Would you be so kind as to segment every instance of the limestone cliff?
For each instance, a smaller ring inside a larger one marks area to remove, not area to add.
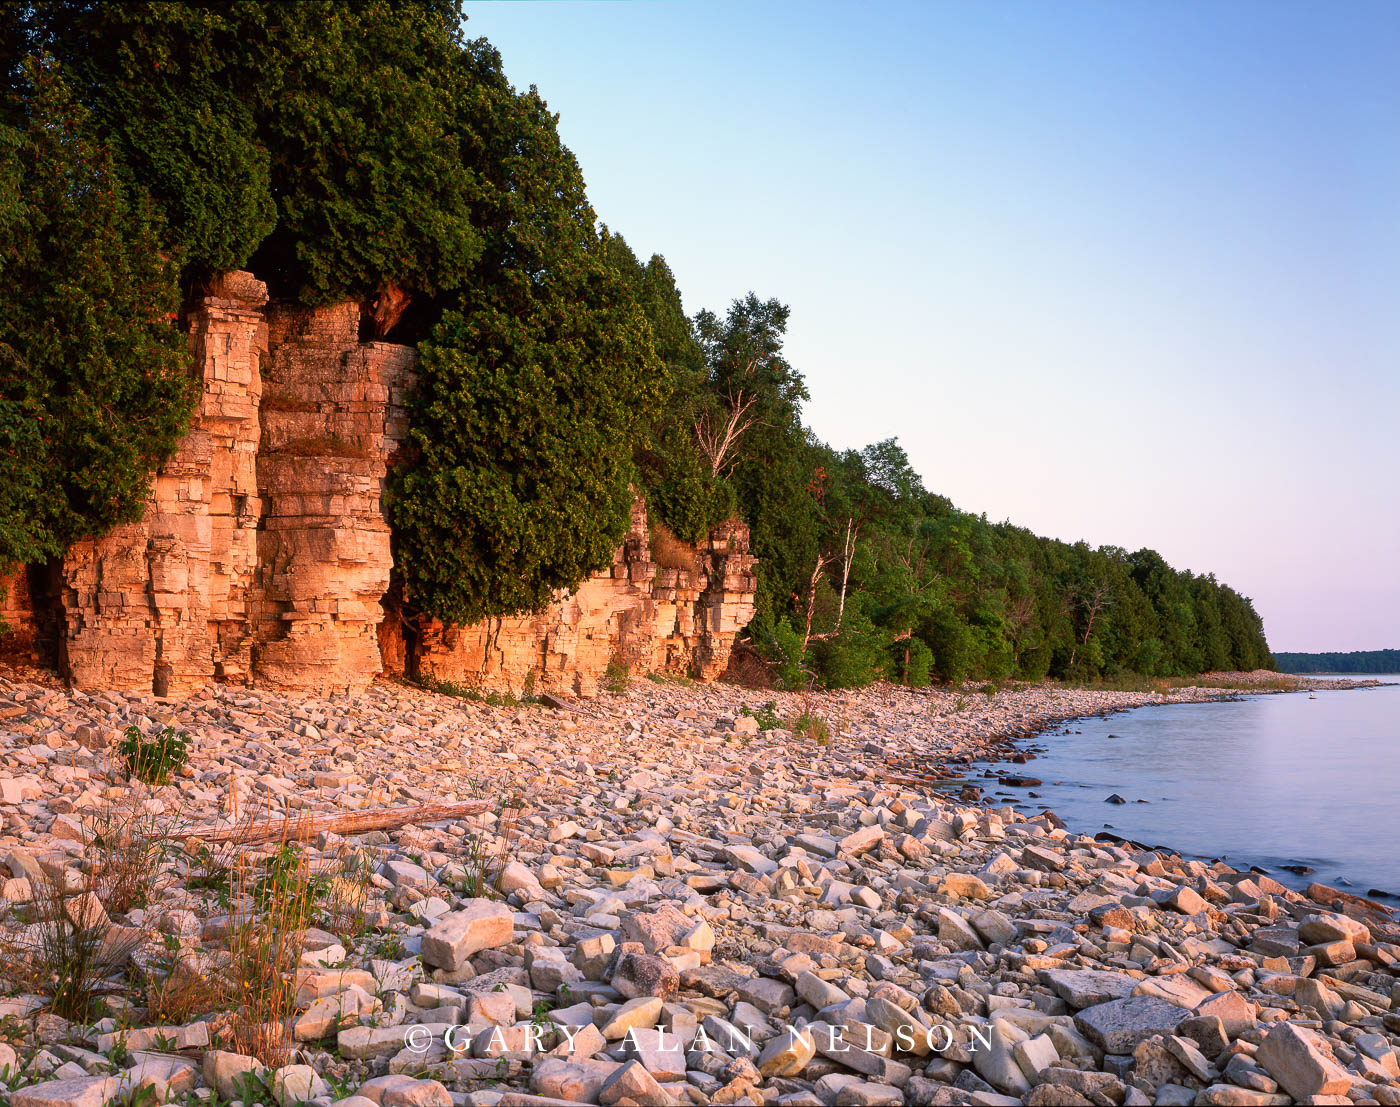
[[[146,689],[161,695],[185,695],[212,680],[316,691],[355,691],[384,669],[421,672],[485,688],[591,694],[611,665],[712,678],[724,669],[735,636],[753,614],[754,578],[746,527],[727,524],[681,564],[659,567],[650,556],[645,505],[636,503],[630,533],[609,568],[559,596],[546,612],[458,628],[401,619],[391,596],[390,529],[382,510],[386,473],[407,431],[405,400],[415,384],[413,348],[359,340],[360,308],[352,302],[311,310],[268,304],[265,286],[248,273],[227,274],[191,312],[188,342],[204,390],[190,431],[154,479],[143,519],[72,547],[59,565],[26,567],[9,585],[1,616],[11,628],[0,649],[52,658],[76,688]]]

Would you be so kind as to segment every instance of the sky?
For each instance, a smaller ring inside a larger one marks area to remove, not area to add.
[[[791,305],[787,356],[809,381],[808,425],[837,449],[897,437],[930,487],[963,508],[1067,540],[1158,550],[1175,566],[1214,574],[1254,600],[1275,651],[1400,648],[1400,3],[1267,0],[933,3],[534,2],[468,2],[467,35],[492,41],[517,87],[538,86],[583,170],[597,216],[644,257],[661,252],[676,274],[687,311],[723,309],[750,290]]]

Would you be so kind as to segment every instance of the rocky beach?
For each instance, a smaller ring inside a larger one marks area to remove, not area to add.
[[[11,1107],[95,1107],[114,1100],[406,1107],[523,1107],[528,1104],[1400,1104],[1400,928],[1387,907],[1320,885],[1292,891],[1264,875],[1104,842],[994,804],[959,776],[1055,722],[1137,706],[1233,695],[1209,685],[1157,693],[1014,686],[994,693],[883,687],[806,697],[649,679],[587,701],[493,705],[381,679],[361,695],[322,698],[213,686],[179,701],[138,693],[68,691],[31,670],[0,673],[0,757],[7,972],[43,943],[45,889],[101,939],[108,982],[90,1019],[57,1015],[54,978],[13,979],[1,1006],[0,1077]],[[240,916],[263,907],[262,884],[221,889],[210,858],[230,836],[243,863],[290,853],[326,893],[296,928],[288,1017],[248,1049],[233,994],[194,987],[229,975]],[[188,758],[162,786],[132,781],[118,749],[130,728],[188,734]],[[104,902],[99,871],[142,834],[163,847],[146,855],[145,895]]]

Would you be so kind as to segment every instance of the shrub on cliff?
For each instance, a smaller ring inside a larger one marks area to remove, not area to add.
[[[150,472],[173,448],[186,428],[197,394],[187,372],[184,339],[171,324],[177,303],[173,266],[160,254],[146,212],[130,198],[110,157],[51,63],[29,62],[23,72],[24,110],[11,113],[19,127],[0,126],[0,301],[0,447],[6,478],[0,482],[0,563],[36,561],[59,553],[72,540],[139,517],[148,492]]]
[[[411,442],[419,456],[393,473],[390,502],[397,558],[411,607],[458,624],[542,607],[555,589],[570,587],[609,561],[630,520],[631,434],[640,414],[657,403],[665,381],[645,319],[601,246],[577,164],[558,136],[555,121],[534,90],[517,94],[504,79],[496,52],[480,42],[461,56],[465,71],[458,92],[460,155],[482,184],[473,219],[485,242],[480,262],[465,276],[465,287],[420,348],[420,384],[412,403]]]
[[[649,515],[685,542],[702,543],[711,529],[731,517],[738,509],[733,489],[725,473],[716,473],[701,455],[696,436],[696,420],[715,401],[709,386],[706,359],[692,322],[685,314],[674,276],[662,255],[655,254],[642,265],[621,235],[604,232],[601,239],[605,255],[640,307],[650,328],[652,345],[665,368],[664,389],[657,402],[640,414],[632,448],[639,482],[645,493]]]

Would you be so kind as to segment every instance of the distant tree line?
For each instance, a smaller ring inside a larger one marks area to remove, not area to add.
[[[221,4],[39,0],[0,5],[0,303],[0,443],[9,476],[0,486],[0,567],[58,556],[73,540],[140,516],[151,470],[174,450],[196,403],[181,332],[182,316],[222,271],[250,267],[279,298],[311,307],[349,298],[362,303],[365,337],[416,344],[421,365],[407,462],[393,470],[389,500],[398,577],[409,611],[458,623],[535,609],[607,563],[627,528],[632,488],[644,490],[657,528],[689,542],[736,514],[751,525],[761,584],[751,640],[787,683],[850,686],[882,677],[919,685],[933,679],[1095,677],[1127,670],[1158,676],[1273,664],[1251,602],[1213,579],[1173,570],[1155,553],[1056,542],[964,512],[926,489],[893,439],[856,451],[833,451],[801,422],[807,384],[783,354],[788,307],[750,293],[721,313],[685,314],[673,274],[660,254],[643,261],[595,219],[580,170],[537,91],[512,88],[491,45],[466,38],[457,0]]]
[[[1275,655],[1278,671],[1286,673],[1359,673],[1394,674],[1400,673],[1400,649],[1321,653],[1282,652]]]

